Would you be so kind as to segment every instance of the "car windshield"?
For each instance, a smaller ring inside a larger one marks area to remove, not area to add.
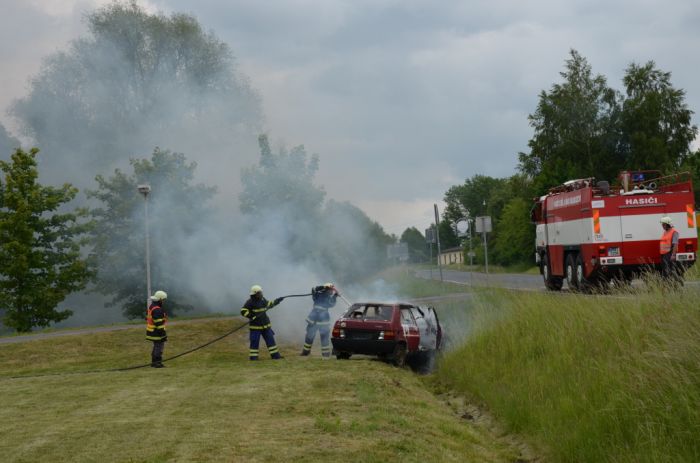
[[[345,315],[346,318],[369,320],[378,320],[387,321],[391,320],[392,314],[392,307],[387,305],[365,304],[367,305],[355,305],[351,307]]]

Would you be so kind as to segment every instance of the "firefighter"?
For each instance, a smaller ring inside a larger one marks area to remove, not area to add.
[[[269,301],[264,298],[261,286],[257,285],[253,285],[250,290],[250,298],[246,301],[241,310],[241,315],[250,319],[249,330],[250,347],[249,348],[249,360],[258,360],[260,336],[264,339],[272,359],[276,360],[283,358],[280,353],[274,338],[274,332],[271,327],[271,323],[266,311],[279,304],[284,298],[280,297],[273,301]]]
[[[312,346],[317,330],[320,334],[322,356],[325,360],[331,356],[330,333],[330,321],[329,308],[335,306],[337,298],[339,294],[333,283],[326,283],[323,285],[314,287],[312,290],[313,308],[306,319],[307,325],[303,349],[300,356],[309,356]]]
[[[162,361],[164,347],[167,337],[165,327],[167,320],[167,316],[163,308],[164,300],[168,298],[166,292],[159,290],[151,297],[151,303],[147,311],[146,323],[147,327],[146,335],[146,339],[153,343],[151,358],[151,367],[156,368],[164,368]]]
[[[660,249],[662,268],[662,276],[666,279],[677,278],[678,276],[676,266],[676,255],[678,248],[679,235],[673,226],[671,218],[667,216],[665,216],[659,219],[664,231],[660,239]]]

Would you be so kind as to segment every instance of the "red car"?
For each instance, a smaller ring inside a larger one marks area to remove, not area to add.
[[[405,303],[364,302],[353,304],[343,316],[335,322],[332,332],[333,353],[339,359],[348,359],[354,354],[373,355],[393,361],[397,366],[403,366],[409,359],[431,360],[440,348],[442,341],[442,330],[434,307],[422,307]]]

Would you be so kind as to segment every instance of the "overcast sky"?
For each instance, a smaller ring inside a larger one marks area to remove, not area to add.
[[[353,202],[391,233],[400,234],[408,225],[424,230],[432,219],[432,204],[440,202],[447,189],[476,174],[505,177],[515,173],[518,152],[526,150],[532,132],[526,117],[535,109],[539,92],[557,82],[570,48],[577,49],[613,87],[622,90],[621,78],[628,63],[654,60],[662,70],[672,72],[672,84],[685,90],[689,109],[700,112],[700,3],[696,0],[605,0],[459,1],[365,0],[151,0],[139,2],[152,11],[192,13],[204,27],[230,45],[240,68],[262,97],[268,134],[275,145],[305,145],[308,151],[321,155],[319,179],[331,198]],[[38,71],[43,56],[65,48],[69,41],[85,34],[83,12],[109,2],[100,0],[0,0],[0,120],[11,130],[15,128],[5,111],[12,100],[25,94],[27,79]]]

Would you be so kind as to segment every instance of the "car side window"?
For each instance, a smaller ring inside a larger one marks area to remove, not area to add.
[[[401,311],[401,323],[404,324],[413,325],[415,326],[416,324],[411,314],[410,309],[406,308],[402,308]]]

